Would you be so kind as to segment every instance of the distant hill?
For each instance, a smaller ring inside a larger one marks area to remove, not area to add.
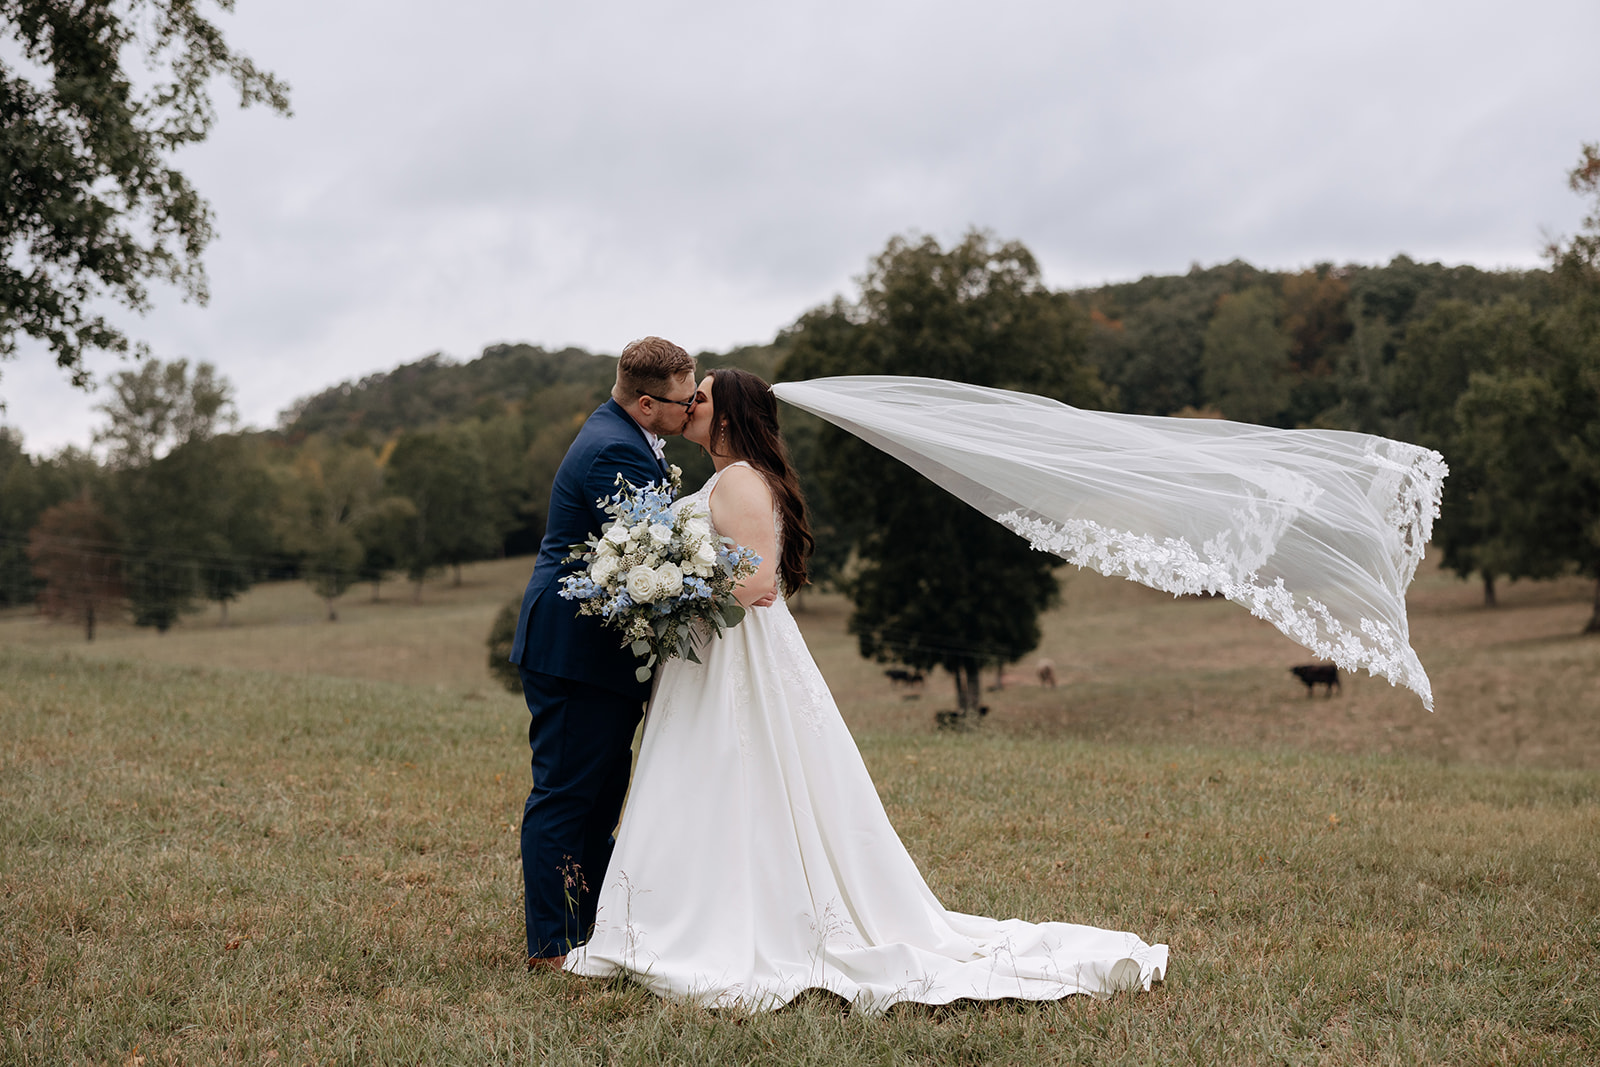
[[[1088,357],[1115,394],[1119,410],[1151,414],[1223,408],[1230,417],[1285,426],[1319,425],[1383,431],[1353,407],[1352,397],[1382,390],[1382,370],[1394,360],[1409,328],[1448,299],[1483,305],[1514,297],[1536,307],[1549,298],[1548,275],[1542,271],[1496,271],[1415,261],[1403,255],[1382,266],[1321,264],[1305,271],[1268,271],[1240,261],[1072,291],[1068,294],[1087,314]],[[538,425],[564,424],[604,398],[615,375],[614,357],[574,347],[551,351],[533,344],[495,344],[471,361],[458,362],[437,354],[307,396],[280,415],[280,431],[292,444],[318,432],[375,442],[424,427],[512,415]],[[1254,412],[1233,410],[1205,380],[1204,357],[1215,314],[1231,297],[1252,297],[1284,349],[1287,395]],[[703,371],[736,364],[771,379],[784,344],[782,334],[774,343],[696,355]]]
[[[279,416],[280,432],[293,442],[317,433],[347,435],[353,432],[380,439],[427,426],[473,418],[488,418],[537,406],[536,397],[560,386],[567,395],[585,398],[578,406],[605,395],[615,378],[615,357],[572,347],[551,351],[531,344],[499,344],[486,347],[477,359],[457,363],[438,353],[355,381],[347,381],[300,400]],[[775,359],[772,346],[746,346],[723,353],[702,352],[696,358],[703,371],[733,364],[770,378]]]
[[[1207,335],[1217,311],[1228,299],[1254,293],[1271,313],[1271,331],[1281,333],[1292,386],[1283,407],[1244,415],[1245,420],[1289,426],[1322,424],[1379,431],[1381,427],[1356,425],[1347,404],[1351,390],[1380,388],[1369,379],[1394,360],[1410,326],[1428,317],[1444,300],[1483,305],[1511,297],[1537,307],[1551,298],[1546,271],[1487,271],[1474,267],[1417,262],[1401,254],[1384,266],[1320,264],[1305,271],[1268,271],[1240,261],[1204,268],[1197,265],[1185,274],[1156,276],[1073,291],[1071,295],[1090,316],[1090,357],[1104,381],[1115,388],[1120,410],[1159,415],[1214,406],[1220,398],[1205,386],[1203,366]]]
[[[301,400],[280,415],[280,430],[293,441],[317,433],[345,434],[358,429],[381,439],[409,429],[474,417],[491,417],[519,407],[534,395],[557,385],[604,390],[615,378],[615,359],[574,347],[552,352],[529,344],[503,344],[486,347],[479,358],[460,364],[438,354],[351,382],[345,382]]]

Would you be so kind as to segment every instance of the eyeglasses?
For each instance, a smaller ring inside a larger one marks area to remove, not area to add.
[[[705,398],[703,394],[697,391],[689,400],[675,400],[650,394],[640,394],[660,403],[677,405],[682,407],[687,411],[691,411],[696,404],[704,402]]]

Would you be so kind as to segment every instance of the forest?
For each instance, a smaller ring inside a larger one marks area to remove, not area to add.
[[[947,248],[928,237],[895,237],[871,263],[857,294],[808,311],[768,344],[698,355],[702,371],[735,364],[775,380],[853,373],[918,374],[1026,390],[1095,409],[1380,433],[1438,449],[1452,468],[1434,541],[1445,565],[1495,599],[1496,582],[1578,573],[1596,581],[1595,630],[1600,626],[1600,227],[1592,217],[1585,233],[1551,249],[1546,269],[1507,272],[1394,258],[1386,266],[1324,264],[1288,272],[1236,262],[1074,291],[1050,290],[1028,248],[976,230]],[[0,430],[0,607],[29,606],[80,626],[92,641],[97,622],[119,617],[163,631],[210,600],[225,606],[258,580],[302,578],[325,600],[330,621],[351,587],[408,578],[417,597],[426,576],[470,561],[535,552],[554,471],[577,428],[609,391],[615,364],[606,354],[501,343],[462,363],[437,354],[300,399],[271,430],[235,429],[233,387],[211,366],[145,359],[114,375],[103,392],[97,448],[34,456],[14,433]],[[918,478],[802,413],[786,411],[785,427],[819,534],[813,577],[851,594],[862,653],[915,666],[945,666],[957,675],[1025,655],[1038,641],[1034,617],[1055,595],[1048,561],[990,524],[931,502]],[[932,523],[969,545],[993,543],[992,562],[960,565],[955,588],[916,590],[890,546],[898,528]],[[693,486],[711,470],[698,450],[677,439],[668,448]],[[1600,199],[1600,160],[1590,148],[1572,176],[1574,190]],[[1037,591],[1031,604],[996,607],[995,583]]]

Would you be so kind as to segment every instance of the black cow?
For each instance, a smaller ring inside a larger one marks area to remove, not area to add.
[[[1342,688],[1337,667],[1332,664],[1309,664],[1290,668],[1291,673],[1307,686],[1308,698],[1312,696],[1316,685],[1321,684],[1325,686],[1327,695],[1331,698],[1334,687]]]

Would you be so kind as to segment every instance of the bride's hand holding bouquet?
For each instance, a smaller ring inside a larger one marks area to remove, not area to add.
[[[672,507],[681,472],[673,466],[671,481],[635,487],[618,475],[618,491],[598,504],[613,517],[597,535],[574,547],[566,562],[581,562],[585,566],[562,579],[559,596],[577,602],[579,615],[599,615],[645,663],[634,672],[640,681],[649,680],[656,663],[680,656],[699,663],[693,642],[700,632],[717,636],[743,619],[745,611],[733,591],[756,571],[762,559],[753,552],[715,534],[707,515],[690,507]]]

